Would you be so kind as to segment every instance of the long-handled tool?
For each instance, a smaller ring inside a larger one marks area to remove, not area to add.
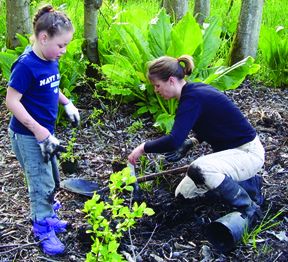
[[[69,179],[64,180],[60,183],[60,187],[68,191],[82,195],[90,197],[92,197],[95,191],[96,192],[100,194],[100,195],[108,191],[110,187],[103,187],[101,190],[98,183],[94,181],[91,181],[79,178],[71,178]],[[189,166],[190,165],[186,165],[181,167],[164,171],[158,173],[154,173],[140,177],[137,177],[137,184],[135,183],[136,186],[138,186],[138,183],[154,180],[157,177],[161,176],[172,175],[181,174],[186,172]]]
[[[51,161],[53,177],[55,184],[54,192],[56,192],[60,187],[60,173],[58,168],[56,155],[54,155],[51,157]]]

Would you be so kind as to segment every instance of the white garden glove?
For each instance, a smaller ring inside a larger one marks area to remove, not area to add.
[[[80,116],[78,110],[73,104],[71,101],[68,104],[64,105],[64,107],[65,111],[69,118],[72,123],[72,126],[75,127],[79,125],[80,121]]]
[[[47,163],[55,155],[58,157],[61,152],[66,152],[66,151],[65,147],[61,146],[59,140],[54,136],[50,134],[46,139],[38,143],[41,149],[42,154],[44,158],[44,162]]]

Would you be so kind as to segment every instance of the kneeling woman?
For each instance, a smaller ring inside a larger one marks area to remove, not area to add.
[[[222,201],[235,208],[252,222],[263,201],[261,190],[261,177],[256,175],[264,163],[264,149],[255,131],[236,105],[224,94],[213,87],[203,83],[190,83],[185,80],[185,75],[190,75],[194,67],[192,57],[184,55],[177,59],[166,56],[161,57],[151,62],[148,68],[148,77],[154,87],[156,92],[166,100],[174,98],[180,100],[176,113],[174,125],[169,135],[165,135],[157,139],[140,144],[128,155],[128,160],[135,165],[138,158],[145,153],[164,153],[179,150],[183,152],[183,146],[187,147],[187,138],[191,130],[196,134],[196,138],[200,143],[204,141],[210,144],[214,153],[200,157],[192,162],[187,172],[187,176],[181,181],[176,190],[176,195],[181,194],[186,198],[192,198],[211,190],[218,195]]]

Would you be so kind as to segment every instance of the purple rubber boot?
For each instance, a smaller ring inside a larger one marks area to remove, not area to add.
[[[35,238],[39,239],[41,241],[40,244],[44,253],[45,253],[52,256],[61,254],[64,252],[65,248],[64,244],[59,240],[55,233],[53,226],[50,224],[48,219],[45,219],[41,221],[37,221],[33,222],[33,231]]]
[[[62,206],[60,202],[60,201],[55,199],[54,201],[53,208],[53,209],[56,213]]]
[[[50,218],[46,218],[46,219],[52,227],[53,227],[56,234],[59,233],[67,232],[66,231],[68,225],[68,222],[63,220],[60,220],[57,216],[56,214]]]
[[[60,220],[58,216],[56,214],[51,217],[52,218],[47,218],[49,219],[49,223],[51,223],[54,228],[54,230],[56,234],[59,233],[66,232],[67,226],[68,226],[68,222],[63,220]],[[54,201],[53,208],[54,212],[57,212],[62,206],[59,200],[55,199]]]

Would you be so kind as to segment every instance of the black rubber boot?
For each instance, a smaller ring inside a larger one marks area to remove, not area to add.
[[[221,184],[216,188],[213,191],[223,200],[231,206],[237,209],[243,216],[243,218],[248,218],[249,224],[250,227],[261,215],[260,207],[254,202],[251,199],[248,193],[236,182],[231,178],[227,176],[225,176],[225,178]]]
[[[257,205],[261,206],[264,202],[264,197],[262,193],[261,194],[261,190],[263,183],[263,178],[257,174],[249,179],[239,182],[238,183],[249,195],[253,202],[254,201]]]

